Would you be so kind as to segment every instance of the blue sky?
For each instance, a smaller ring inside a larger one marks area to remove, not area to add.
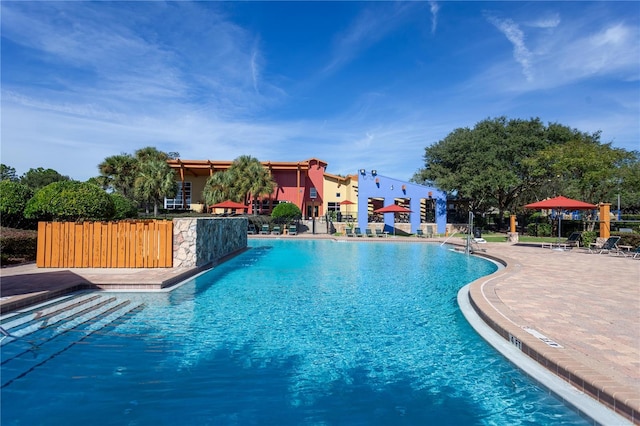
[[[424,149],[459,127],[472,127],[483,119],[501,116],[556,122],[587,132],[602,131],[602,141],[630,150],[640,149],[640,2],[224,2],[17,2],[1,1],[2,68],[1,81],[1,161],[22,173],[33,167],[51,168],[81,181],[98,174],[97,165],[108,156],[148,146],[179,153],[183,159],[231,160],[246,153],[264,161],[298,161],[314,157],[327,161],[330,174],[350,174],[363,167],[399,179],[409,179],[423,164]]]

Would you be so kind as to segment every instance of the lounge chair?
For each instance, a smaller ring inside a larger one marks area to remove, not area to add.
[[[632,258],[635,259],[640,259],[640,247],[637,247],[636,249],[630,252],[632,254]]]
[[[424,233],[422,229],[417,229],[416,232],[416,237],[420,238],[424,238]]]
[[[369,237],[373,237],[374,235],[371,229],[369,228],[368,227],[365,231],[366,236]]]
[[[425,236],[429,238],[433,238],[435,235],[434,231],[434,227],[432,225],[428,225],[426,228],[426,232]]]
[[[353,229],[351,228],[346,228],[345,231],[346,236],[349,237],[354,237]]]
[[[354,235],[357,237],[362,237],[363,235],[360,228],[359,227],[355,227],[354,230]]]
[[[249,224],[248,226],[247,233],[248,235],[252,235],[255,234],[255,226],[253,224]]]
[[[547,248],[553,249],[555,245],[559,248],[567,249],[569,247],[579,247],[580,240],[582,233],[580,232],[573,232],[564,242],[560,243],[547,242],[543,242],[541,245],[542,248]]]
[[[588,252],[594,254],[600,254],[609,253],[612,251],[618,251],[617,243],[622,238],[619,236],[611,236],[599,247],[593,242],[588,249]]]
[[[379,237],[384,237],[385,235],[382,229],[376,228],[375,231],[376,236]]]
[[[297,235],[297,226],[295,225],[289,225],[288,235]]]
[[[281,230],[280,226],[277,225],[272,228],[271,234],[275,235],[279,235],[281,234]]]
[[[270,229],[268,224],[263,224],[261,228],[260,234],[267,235],[269,234]]]

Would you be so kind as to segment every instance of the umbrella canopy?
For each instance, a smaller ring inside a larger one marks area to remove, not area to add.
[[[219,208],[226,209],[248,209],[248,206],[243,205],[245,204],[235,202],[230,200],[226,200],[226,201],[209,206],[209,209]]]
[[[374,210],[374,213],[411,213],[412,211],[406,208],[399,205],[393,204],[385,206],[379,209]],[[395,237],[396,228],[394,224],[393,229],[393,234]]]
[[[355,203],[349,200],[344,200],[340,202],[340,205],[351,205],[355,204]]]
[[[376,213],[397,213],[395,212],[404,213],[411,213],[412,211],[404,207],[400,206],[396,204],[392,204],[387,206],[386,206],[376,210],[373,211]]]
[[[556,209],[560,210],[564,209],[571,210],[583,210],[596,209],[597,206],[584,202],[561,196],[525,205],[524,207],[530,209]],[[561,237],[561,225],[562,215],[558,214],[558,245]],[[561,250],[560,246],[558,249]]]
[[[523,207],[530,209],[556,209],[579,210],[583,210],[596,209],[597,207],[595,205],[561,196],[553,198],[529,204],[528,204]]]

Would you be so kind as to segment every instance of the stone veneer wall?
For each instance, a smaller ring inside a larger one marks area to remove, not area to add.
[[[247,237],[248,221],[246,217],[238,217],[236,218],[182,218],[173,220],[173,267],[203,267],[210,264],[215,265],[223,258],[246,248],[247,244]]]

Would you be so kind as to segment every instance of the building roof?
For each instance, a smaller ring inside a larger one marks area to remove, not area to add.
[[[181,172],[185,175],[194,176],[208,176],[216,172],[228,170],[233,162],[232,160],[186,160],[178,158],[167,160],[167,162],[171,168]],[[303,161],[293,162],[261,161],[262,165],[270,170],[309,170],[312,163],[317,163],[326,167],[329,164],[324,161],[315,158],[311,158]]]

